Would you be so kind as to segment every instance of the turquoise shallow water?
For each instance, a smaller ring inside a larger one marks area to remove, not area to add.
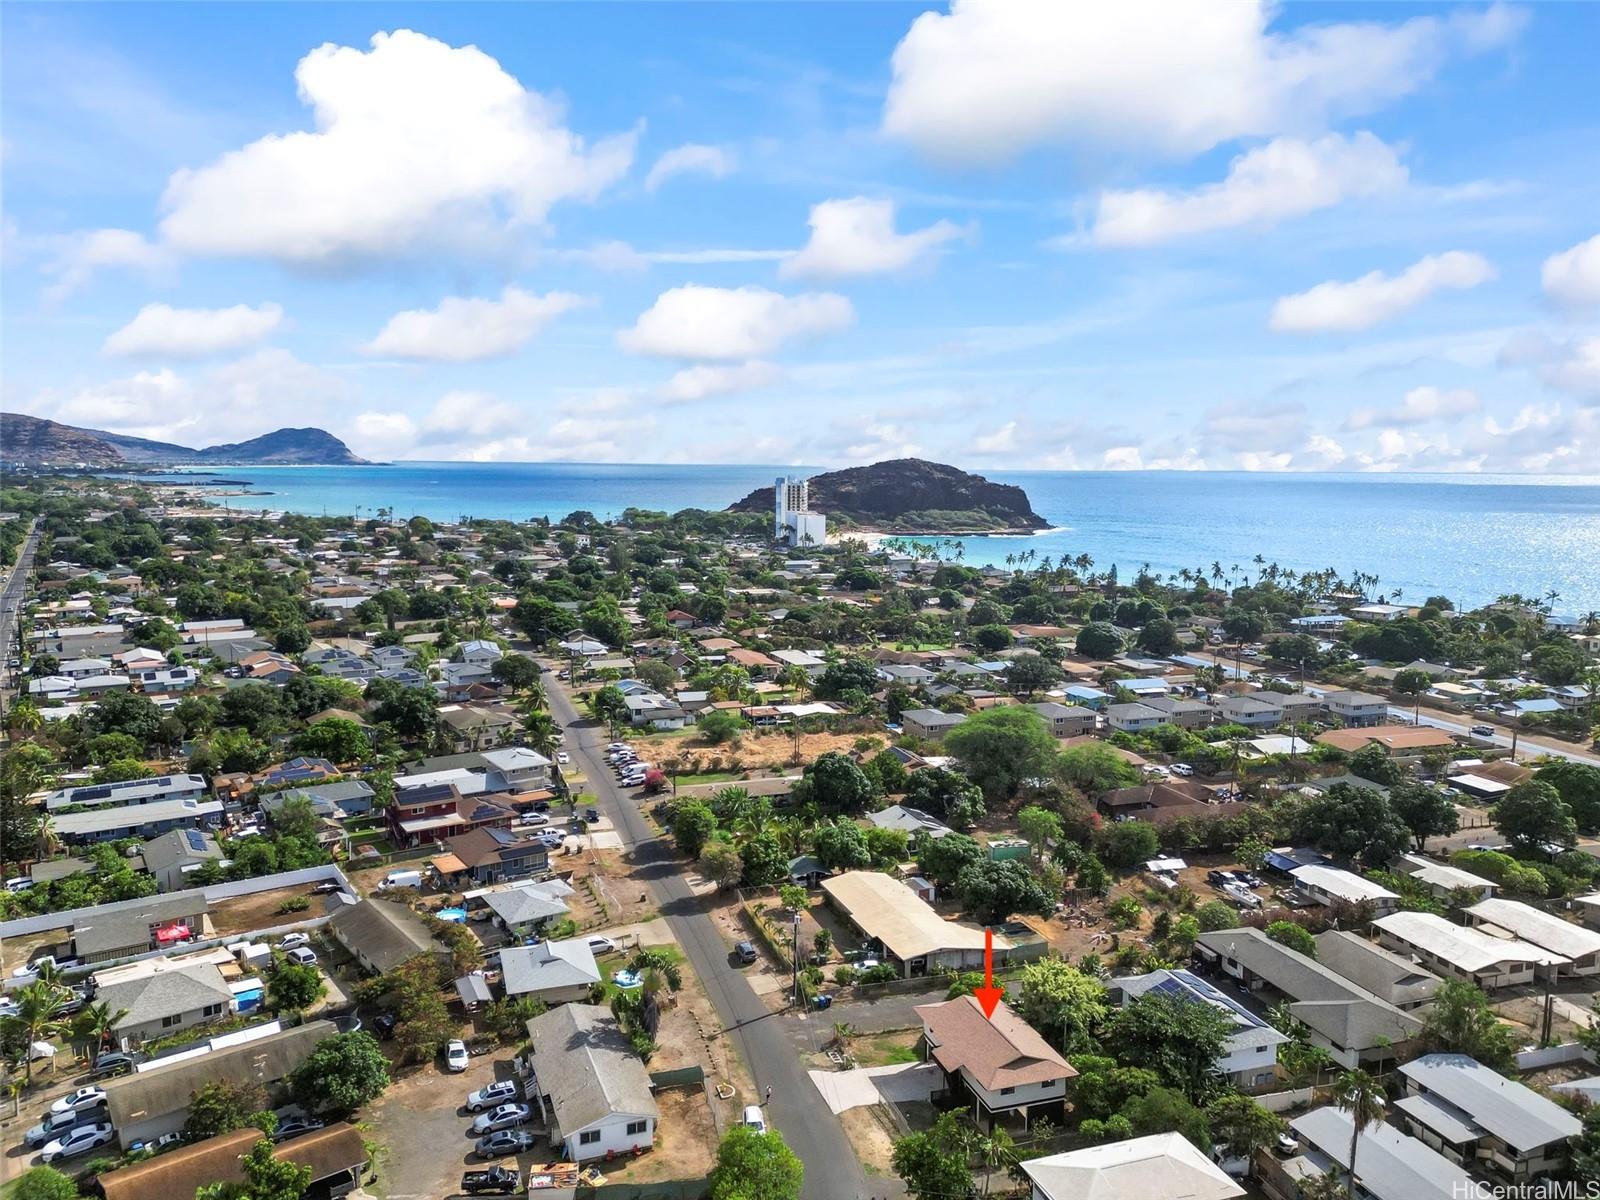
[[[1600,610],[1600,478],[1147,472],[982,472],[992,479],[1020,485],[1054,529],[1031,537],[964,539],[965,563],[1004,563],[1007,555],[1027,551],[1056,559],[1087,554],[1101,567],[1114,562],[1125,577],[1147,562],[1158,572],[1220,565],[1248,570],[1255,554],[1297,571],[1333,568],[1346,575],[1357,569],[1379,576],[1383,592],[1400,588],[1408,601],[1441,592],[1459,603],[1481,603],[1509,591],[1541,596],[1555,590],[1557,614]],[[660,509],[721,508],[780,474],[807,470],[769,466],[406,463],[377,467],[228,467],[214,472],[223,479],[244,481],[271,496],[228,499],[233,506],[368,515],[388,506],[399,516],[560,517],[582,507],[605,519],[630,506]]]

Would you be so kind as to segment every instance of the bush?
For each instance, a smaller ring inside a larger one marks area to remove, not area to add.
[[[880,964],[860,972],[856,981],[861,984],[873,984],[889,982],[901,978],[901,973],[898,967],[890,963],[880,963]]]
[[[281,903],[277,910],[278,914],[289,914],[307,911],[311,903],[310,898],[306,896],[295,896],[287,899]]]
[[[855,967],[845,964],[836,968],[833,977],[835,983],[841,986],[848,986],[857,981],[858,973]]]

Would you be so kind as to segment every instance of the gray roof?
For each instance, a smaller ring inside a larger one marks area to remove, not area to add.
[[[509,925],[517,925],[550,917],[565,915],[568,911],[568,905],[558,896],[532,887],[514,887],[489,893],[483,897],[489,907]]]
[[[80,957],[136,946],[142,948],[148,943],[150,927],[193,916],[206,911],[207,907],[203,897],[192,893],[158,898],[148,898],[121,906],[101,906],[86,910],[73,923],[74,950]]]
[[[150,1068],[103,1084],[111,1121],[119,1128],[186,1110],[194,1093],[213,1080],[223,1077],[240,1083],[247,1080],[265,1084],[284,1078],[306,1060],[316,1043],[336,1032],[331,1021],[319,1020],[168,1065]]]
[[[1464,1170],[1417,1140],[1382,1122],[1360,1132],[1356,1147],[1357,1182],[1364,1191],[1377,1200],[1455,1200],[1475,1194],[1477,1186]],[[1292,1131],[1315,1148],[1308,1156],[1319,1173],[1332,1164],[1342,1169],[1349,1164],[1352,1128],[1350,1115],[1330,1105],[1307,1113],[1291,1121]]]
[[[222,852],[216,838],[207,831],[194,829],[176,829],[146,841],[139,847],[146,866],[153,874],[173,864],[221,858]]]
[[[364,900],[336,911],[330,920],[330,926],[340,941],[353,948],[358,948],[380,973],[389,971],[402,962],[419,954],[441,950],[424,923],[409,908],[397,903],[379,900]]]
[[[575,938],[556,941],[546,941],[536,946],[507,948],[502,950],[500,959],[505,990],[508,996],[591,984],[600,981],[601,974],[586,939]]]
[[[550,1099],[561,1135],[566,1138],[615,1114],[657,1118],[658,1111],[646,1070],[606,1007],[586,1004],[566,1004],[527,1021],[538,1086]]]
[[[910,718],[925,727],[954,726],[966,721],[966,715],[962,713],[948,713],[940,710],[928,709],[903,710],[902,718]]]
[[[1317,959],[1340,975],[1382,998],[1408,1003],[1424,1001],[1442,986],[1442,980],[1405,957],[1348,931],[1327,930],[1315,936]]]
[[[866,820],[876,827],[909,833],[926,832],[936,837],[941,837],[952,832],[950,827],[928,812],[917,808],[901,805],[891,805],[883,809],[866,815]]]
[[[118,1025],[118,1029],[147,1024],[167,1016],[191,1012],[216,1004],[229,1005],[234,995],[214,963],[204,962],[178,969],[156,972],[142,977],[109,984],[98,989],[95,1001],[107,1003],[113,1011],[125,1008],[127,1015]]]
[[[1554,1102],[1465,1055],[1437,1053],[1426,1055],[1398,1068],[1410,1080],[1463,1115],[1465,1119],[1519,1151],[1528,1151],[1580,1133],[1583,1123]]]
[[[1421,1031],[1421,1021],[1319,963],[1270,939],[1259,929],[1241,928],[1202,933],[1197,943],[1234,960],[1291,998],[1292,1015],[1335,1045],[1357,1051],[1410,1039]]]

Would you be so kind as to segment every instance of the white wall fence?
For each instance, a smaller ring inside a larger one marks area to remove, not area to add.
[[[1314,1101],[1315,1089],[1310,1087],[1260,1094],[1252,1097],[1255,1101],[1270,1112],[1281,1113],[1300,1107],[1308,1106]]]
[[[1554,1046],[1534,1049],[1520,1052],[1515,1055],[1515,1063],[1519,1070],[1529,1071],[1572,1062],[1596,1063],[1596,1057],[1594,1053],[1576,1042],[1569,1042]]]

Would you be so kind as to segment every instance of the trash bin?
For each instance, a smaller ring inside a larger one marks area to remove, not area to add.
[[[823,1010],[830,1008],[834,997],[830,994],[820,994],[814,997],[814,1004],[816,1009]]]

